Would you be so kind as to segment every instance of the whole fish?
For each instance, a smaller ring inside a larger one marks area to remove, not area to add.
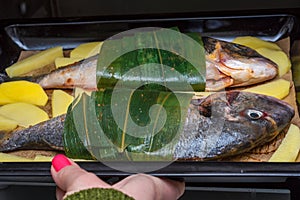
[[[193,98],[190,103],[186,119],[184,123],[183,130],[176,145],[174,154],[174,158],[180,160],[203,160],[216,159],[239,154],[246,152],[256,147],[264,144],[274,139],[283,129],[289,125],[291,120],[294,115],[294,109],[288,104],[282,101],[272,97],[247,92],[237,91],[228,91],[226,92],[217,92],[204,98]],[[65,115],[63,115],[28,128],[13,132],[3,137],[0,142],[0,151],[4,152],[22,149],[28,149],[63,150],[63,143],[62,138]]]
[[[262,82],[272,79],[278,74],[278,66],[273,62],[257,53],[256,51],[248,47],[207,37],[202,37],[206,54],[205,58],[206,60],[206,91],[218,91],[230,87],[245,86]],[[96,76],[97,62],[98,56],[95,56],[68,66],[57,69],[48,74],[42,75],[35,77],[28,77],[28,80],[39,83],[44,88],[70,88],[79,87],[90,90],[97,90]],[[105,76],[120,80],[120,72],[111,71],[104,75],[98,72],[97,76]],[[148,80],[153,81],[153,77],[143,77],[143,81],[147,82]],[[24,78],[14,78],[11,80],[23,79]]]

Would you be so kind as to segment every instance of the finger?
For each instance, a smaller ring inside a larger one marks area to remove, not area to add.
[[[144,174],[136,174],[138,175],[129,176],[113,186],[115,188],[133,197],[138,200],[142,199],[145,200],[162,199],[166,199],[170,200],[177,199],[184,193],[185,186],[184,182],[181,182],[167,179],[163,179],[148,175]]]
[[[68,193],[72,193],[80,190],[87,189],[93,187],[100,187],[105,188],[110,187],[110,185],[99,179],[95,174],[91,173],[88,172],[79,167],[76,163],[69,159],[64,156],[59,156],[55,157],[52,162],[51,171],[52,176],[58,187],[62,190]]]
[[[62,200],[65,195],[65,191],[62,190],[58,187],[56,187],[56,199],[58,200]]]

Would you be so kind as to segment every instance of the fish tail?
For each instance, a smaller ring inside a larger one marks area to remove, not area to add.
[[[27,76],[21,77],[13,77],[11,78],[5,74],[1,73],[0,74],[0,84],[2,83],[14,81],[19,81],[23,80],[33,82],[37,82],[38,78],[36,77]]]
[[[62,136],[64,124],[65,115],[62,115],[47,121],[42,122],[38,124],[25,129],[20,129],[15,131],[2,134],[2,138],[0,140],[0,152],[7,152],[16,150],[27,149],[51,150],[63,150],[63,145]]]

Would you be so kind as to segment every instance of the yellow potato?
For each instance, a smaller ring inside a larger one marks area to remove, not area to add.
[[[72,58],[64,57],[60,57],[55,59],[55,64],[56,68],[58,68],[66,66],[77,62],[84,59],[85,58],[77,57]]]
[[[280,145],[269,160],[269,162],[294,162],[296,159],[298,155],[300,148],[300,131],[298,126],[291,124],[289,129],[285,137]]]
[[[46,156],[40,155],[36,155],[34,159],[32,160],[35,162],[51,162],[53,158],[53,156]],[[92,161],[96,161],[94,160],[77,159],[72,159],[74,161],[79,162],[90,161],[88,162]]]
[[[276,50],[265,48],[260,48],[256,49],[256,51],[263,56],[269,59],[278,65],[278,76],[280,77],[287,73],[291,68],[291,62],[289,58],[286,53],[280,50]]]
[[[74,93],[75,98],[79,97],[84,93],[90,96],[91,96],[92,92],[87,90],[85,90],[81,88],[75,88]]]
[[[6,96],[3,92],[0,91],[0,105],[8,104],[9,103],[13,103],[13,100],[12,100]]]
[[[63,114],[67,113],[68,108],[69,106],[72,102],[74,98],[74,97],[65,92],[61,90],[54,90],[52,96],[52,117],[56,117]]]
[[[54,62],[54,60],[58,57],[63,57],[63,50],[61,46],[51,48],[40,52],[22,60],[17,62],[6,69],[6,73],[7,73],[9,77],[15,77],[43,67]]]
[[[33,161],[38,162],[51,162],[53,158],[53,156],[46,156],[40,155],[36,155]]]
[[[0,152],[0,162],[32,162],[33,160],[19,156],[14,155]]]
[[[2,116],[0,116],[0,131],[10,131],[16,128],[18,124],[19,123],[15,121],[4,117]]]
[[[101,48],[103,42],[88,42],[90,43],[85,43],[81,44],[70,52],[70,57],[73,58],[84,58],[84,59],[95,55],[98,54]]]
[[[13,104],[8,104],[1,107],[0,108],[0,115],[9,119],[14,120],[18,123],[19,126],[28,127],[32,125],[34,125],[40,122],[48,120],[49,118],[46,112],[38,107],[31,104],[25,103],[11,103]]]
[[[85,94],[89,96],[91,96],[92,92],[92,91],[85,90],[81,88],[75,88],[74,92],[73,96],[74,94],[74,100],[72,104],[72,108],[73,107],[80,101],[82,95]]]
[[[12,82],[7,82],[0,84],[0,98],[2,93],[3,94],[7,97],[9,101],[6,101],[0,100],[0,105],[17,102],[23,102],[41,106],[43,106],[47,103],[48,99],[47,95],[43,89],[39,84],[26,81],[10,81]]]
[[[244,91],[260,94],[262,94],[275,97],[279,99],[282,99],[288,95],[290,90],[290,82],[286,80],[282,79],[276,79],[278,80],[273,80],[273,81],[262,84],[248,88],[243,90]]]
[[[232,42],[246,46],[252,48],[252,49],[265,48],[276,50],[281,50],[281,48],[276,44],[272,42],[266,41],[256,37],[250,36],[242,36],[240,37],[236,37]]]

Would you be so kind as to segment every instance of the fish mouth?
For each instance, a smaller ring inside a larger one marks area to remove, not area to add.
[[[277,127],[277,131],[279,132],[283,130],[285,127],[289,125],[291,121],[295,114],[295,110],[294,109],[291,105],[284,101],[278,99],[274,97],[262,95],[258,95],[259,98],[264,100],[267,104],[265,110],[265,111],[267,115],[265,118],[267,120],[275,126]],[[269,101],[269,105],[268,103]]]

